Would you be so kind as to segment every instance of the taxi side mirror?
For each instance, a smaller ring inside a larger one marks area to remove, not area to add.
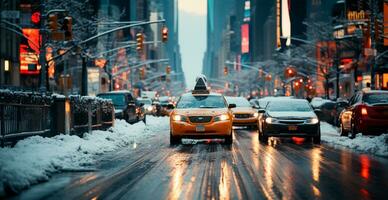
[[[265,109],[260,109],[259,108],[258,113],[265,113]]]
[[[229,104],[228,107],[229,109],[234,108],[236,108],[236,104]]]

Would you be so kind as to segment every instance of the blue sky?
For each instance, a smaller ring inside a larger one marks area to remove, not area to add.
[[[185,74],[186,80],[186,84],[190,90],[194,85],[195,78],[202,72],[202,64],[204,53],[206,49],[206,24],[207,0],[177,0],[179,8],[179,43],[181,48],[182,60],[182,64],[183,70]]]

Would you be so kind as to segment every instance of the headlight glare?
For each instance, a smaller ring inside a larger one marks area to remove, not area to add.
[[[265,120],[267,124],[271,124],[275,122],[276,120],[275,119],[271,117],[267,117]]]
[[[319,123],[319,119],[317,118],[313,118],[306,120],[306,123],[309,124],[315,124]]]
[[[173,115],[172,118],[173,121],[186,122],[187,120],[188,119],[184,116],[180,115]]]
[[[214,118],[214,120],[215,122],[220,121],[225,121],[230,119],[228,114],[221,114],[223,115],[219,115]]]
[[[154,107],[151,106],[147,107],[148,112],[149,111],[152,111],[154,109],[152,108]]]

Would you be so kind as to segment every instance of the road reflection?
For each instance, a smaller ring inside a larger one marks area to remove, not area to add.
[[[359,159],[360,157],[361,170],[360,175],[361,173],[361,177],[367,180],[369,179],[370,173],[370,161],[368,156],[364,155],[360,155]]]
[[[320,172],[321,152],[322,154],[321,148],[313,148],[311,152],[311,167],[313,179],[315,182],[319,182]]]
[[[221,174],[219,182],[219,188],[218,186],[219,191],[220,199],[230,199],[230,193],[231,183],[230,185],[231,177],[229,171],[230,173],[230,168],[225,160],[223,160],[221,164]]]
[[[264,156],[264,162],[263,167],[266,189],[263,190],[267,199],[273,199],[274,195],[272,189],[274,185],[273,184],[273,162],[272,157],[274,153],[275,149],[269,146],[266,150],[267,150],[267,152]]]
[[[319,183],[320,175],[321,156],[322,152],[321,148],[315,148],[311,150],[311,166],[312,176],[314,181],[311,185],[314,197],[320,197],[321,193],[319,189],[316,185],[320,184]]]
[[[185,167],[181,164],[177,165],[175,162],[171,162],[171,166],[173,170],[170,184],[170,188],[168,196],[168,199],[178,199],[180,196],[182,192],[183,176],[184,171]]]

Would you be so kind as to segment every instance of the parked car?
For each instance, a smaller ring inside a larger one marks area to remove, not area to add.
[[[155,111],[155,109],[151,99],[147,98],[138,98],[137,100],[138,102],[143,104],[145,110],[145,114],[149,115],[153,115]]]
[[[328,99],[324,99],[320,97],[316,97],[312,98],[312,99],[310,103],[314,109],[316,109],[320,107],[321,105],[327,102],[332,102],[332,101]]]
[[[287,99],[280,99],[274,100],[269,102],[265,110],[260,108],[259,112],[263,113],[263,117],[259,120],[260,125],[258,130],[259,140],[266,143],[268,141],[268,137],[299,137],[312,138],[315,144],[319,144],[321,140],[320,127],[320,122],[313,109],[307,100],[301,99],[294,99],[291,98]]]
[[[140,103],[136,105],[136,101],[132,94],[128,91],[123,90],[119,91],[114,91],[105,93],[101,93],[97,95],[99,98],[108,99],[112,100],[113,103],[115,108],[115,118],[119,119],[123,119],[130,123],[135,123],[141,120],[145,123],[146,121],[142,107],[143,105],[144,104]]]
[[[340,132],[341,136],[346,136],[350,133],[353,138],[357,133],[368,134],[376,134],[384,132],[388,132],[388,91],[376,90],[364,90],[360,91],[353,95],[349,101],[349,106],[341,112],[339,117],[340,125]]]

